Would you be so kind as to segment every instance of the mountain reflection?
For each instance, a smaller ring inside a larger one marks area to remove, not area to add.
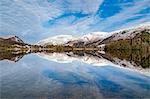
[[[18,62],[23,56],[28,54],[35,53],[39,56],[43,58],[48,60],[57,62],[62,63],[66,63],[71,62],[75,60],[81,61],[88,64],[97,65],[114,64],[124,67],[126,67],[136,69],[149,69],[150,67],[150,53],[143,53],[137,50],[111,50],[113,51],[108,51],[104,52],[100,51],[83,51],[65,52],[59,53],[51,51],[38,51],[30,52],[32,51],[24,52],[15,52],[9,51],[0,53],[0,60],[4,60],[6,59],[11,61]]]
[[[150,52],[146,53],[148,52],[144,52],[139,50],[112,50],[108,52],[107,51],[107,55],[112,57],[113,59],[116,58],[120,59],[121,60],[125,60],[131,63],[132,65],[137,66],[141,66],[143,68],[149,68],[150,66]],[[121,64],[125,66],[127,65],[125,64]]]

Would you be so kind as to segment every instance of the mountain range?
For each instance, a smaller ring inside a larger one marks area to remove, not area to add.
[[[59,35],[52,37],[47,38],[38,42],[39,43],[33,44],[39,46],[44,46],[42,47],[49,45],[58,46],[60,45],[66,47],[64,46],[68,46],[78,48],[97,48],[101,48],[102,50],[107,49],[139,49],[140,46],[142,46],[146,49],[150,49],[150,22],[148,22],[138,26],[129,28],[116,31],[112,32],[95,32],[91,33],[78,37],[77,37],[70,35]],[[29,45],[25,47],[30,47],[31,45],[24,43],[19,37],[15,36],[12,36],[8,37],[0,37],[1,45],[0,43],[1,48],[3,46],[22,46]]]
[[[110,42],[122,40],[132,39],[138,35],[140,35],[144,33],[146,33],[150,34],[150,22],[146,22],[148,23],[141,24],[141,25],[129,28],[116,31],[112,32],[95,32],[84,35],[79,37],[75,37],[71,35],[60,35],[52,37],[50,37],[46,39],[42,40],[37,43],[39,45],[61,45],[66,46],[83,47],[101,47],[101,45],[109,44]]]

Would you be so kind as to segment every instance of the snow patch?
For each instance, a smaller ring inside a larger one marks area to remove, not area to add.
[[[55,45],[62,45],[66,43],[71,40],[75,39],[73,36],[69,35],[58,35],[56,36],[47,38],[47,39],[42,40],[37,43],[39,45],[52,45],[50,44]]]

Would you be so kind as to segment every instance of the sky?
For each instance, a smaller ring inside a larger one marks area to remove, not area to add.
[[[109,32],[138,25],[150,21],[150,0],[0,0],[0,36],[16,35],[18,36],[26,42],[32,43],[36,43],[40,40],[53,36],[58,35],[68,35],[79,36],[93,32],[103,31],[104,32]]]

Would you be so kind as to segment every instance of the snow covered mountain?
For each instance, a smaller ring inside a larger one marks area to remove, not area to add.
[[[101,41],[111,35],[109,34],[111,33],[103,32],[92,32],[94,33],[90,33],[82,36],[74,40],[72,40],[66,43],[66,45],[80,47],[91,45],[91,43],[101,40]]]
[[[50,44],[57,45],[70,45],[71,46],[77,43],[83,42],[81,43],[87,44],[98,40],[103,39],[109,36],[108,33],[104,32],[92,32],[94,33],[87,34],[80,37],[74,37],[70,35],[59,35],[52,37],[50,37],[46,39],[40,41],[36,44],[43,45],[52,45]]]
[[[36,44],[41,45],[62,45],[68,42],[69,41],[76,39],[72,36],[70,35],[58,35],[56,36],[50,37],[40,41]]]
[[[131,39],[135,37],[135,36],[139,34],[139,35],[145,32],[150,32],[150,22],[149,22],[142,24],[138,26],[133,27],[125,29],[119,30],[112,32],[109,33],[111,34],[113,35],[111,35],[103,40],[104,41],[98,40],[100,41],[95,42],[95,45],[107,44],[108,43],[114,41],[120,40]]]
[[[113,35],[111,36],[115,35],[113,39],[114,40],[124,39],[128,39],[132,38],[138,34],[141,34],[143,32],[150,32],[150,23],[144,23],[146,24],[142,24],[138,26],[125,29],[112,32]]]
[[[150,22],[148,22],[143,24],[142,24],[138,26],[129,28],[116,31],[112,32],[95,32],[84,35],[80,37],[74,37],[70,35],[60,35],[48,38],[43,40],[39,42],[38,43],[38,44],[43,45],[47,45],[51,44],[56,45],[66,45],[79,47],[88,46],[98,46],[102,44],[106,44],[112,41],[114,41],[122,39],[130,39],[134,37],[138,34],[140,34],[144,32],[150,32]]]

